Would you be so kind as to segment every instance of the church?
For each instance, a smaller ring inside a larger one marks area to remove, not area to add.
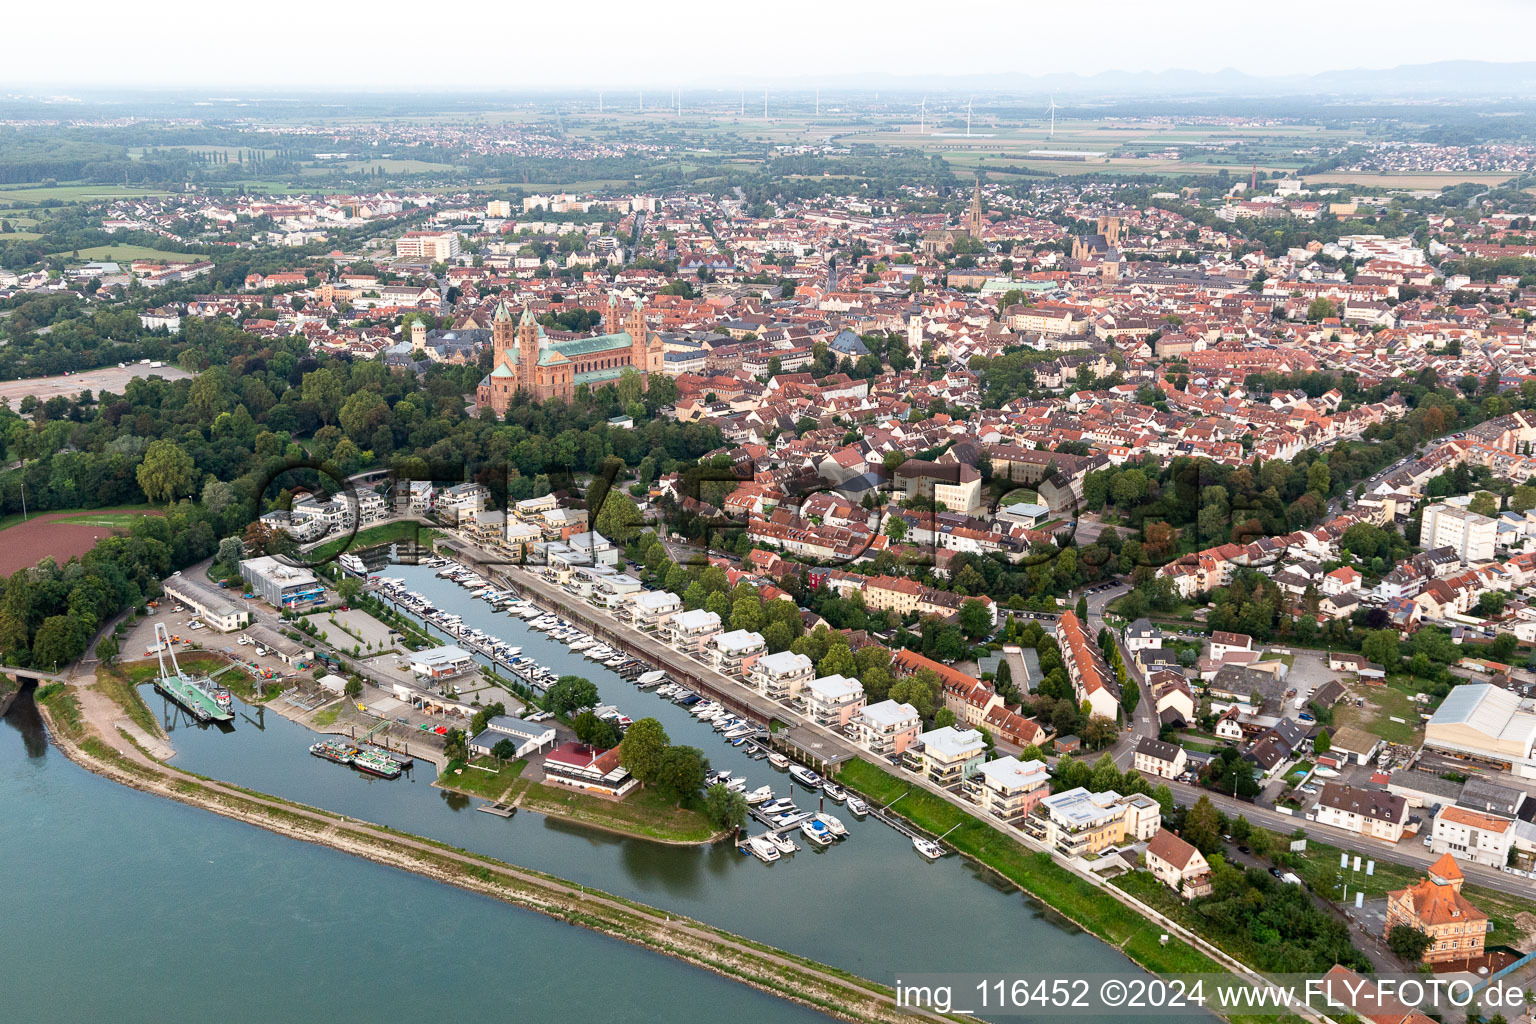
[[[981,241],[986,224],[981,189],[981,179],[978,173],[971,202],[963,224],[956,227],[927,231],[921,236],[920,245],[925,254],[933,255],[953,251],[958,241],[965,238]]]
[[[634,369],[644,380],[663,371],[665,345],[660,337],[648,331],[644,306],[637,303],[626,313],[611,295],[604,316],[605,335],[551,339],[526,306],[516,321],[504,301],[497,304],[492,320],[494,359],[491,372],[481,380],[477,390],[477,405],[503,416],[516,394],[522,391],[539,402],[553,397],[568,402],[581,384],[597,387],[620,378],[627,369]]]

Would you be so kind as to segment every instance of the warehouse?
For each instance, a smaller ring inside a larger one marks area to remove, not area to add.
[[[1426,726],[1424,746],[1452,755],[1490,762],[1522,778],[1536,778],[1536,703],[1489,683],[1468,683],[1454,687]]]

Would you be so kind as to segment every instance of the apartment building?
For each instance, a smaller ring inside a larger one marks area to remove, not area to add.
[[[760,633],[743,630],[734,630],[715,637],[713,643],[715,650],[715,666],[718,671],[735,678],[745,680],[751,667],[763,654],[766,648],[764,639]]]
[[[924,587],[916,581],[892,576],[877,576],[869,579],[864,587],[863,594],[866,607],[872,611],[889,611],[901,617],[915,614],[923,597]]]
[[[1071,856],[1086,856],[1123,842],[1150,840],[1161,827],[1161,809],[1155,800],[1142,794],[1123,796],[1112,790],[1094,793],[1079,787],[1055,795],[1044,797],[1021,824],[1025,832],[1038,840],[1049,844]]]
[[[395,246],[395,257],[436,262],[445,262],[459,255],[461,250],[459,236],[454,232],[436,232],[416,231],[408,232],[396,239]]]
[[[1502,868],[1509,864],[1509,854],[1514,838],[1513,821],[1493,815],[1481,813],[1454,805],[1442,807],[1433,822],[1430,847],[1432,852],[1453,854],[1465,860],[1498,868]]]
[[[805,685],[802,694],[804,698],[808,717],[823,726],[842,731],[867,704],[862,684],[858,680],[836,674],[813,679]]]
[[[705,660],[714,640],[721,632],[721,622],[718,614],[702,609],[693,609],[676,613],[659,627],[670,646],[682,653],[699,660]]]
[[[676,595],[666,591],[653,590],[640,592],[632,596],[626,609],[630,623],[637,629],[643,632],[659,632],[673,617],[681,612],[683,608],[682,600]]]
[[[1121,696],[1118,684],[1095,643],[1088,635],[1082,623],[1073,611],[1065,611],[1059,619],[1056,634],[1069,680],[1073,683],[1075,699],[1079,702],[1088,702],[1092,714],[1115,720],[1119,713]]]
[[[1493,560],[1497,534],[1497,520],[1445,503],[1436,503],[1425,507],[1423,514],[1421,532],[1421,544],[1428,550],[1449,547],[1455,552],[1464,564]]]
[[[1357,834],[1394,843],[1401,839],[1408,815],[1406,800],[1385,790],[1362,789],[1346,784],[1331,782],[1325,784],[1318,800],[1315,821],[1335,826]]]
[[[1169,779],[1173,779],[1183,774],[1187,765],[1187,754],[1183,747],[1145,736],[1138,741],[1134,756],[1133,767],[1143,775]]]
[[[912,705],[888,699],[865,707],[854,717],[857,742],[877,756],[889,758],[901,756],[916,739],[921,729],[921,717]]]
[[[1049,791],[1049,770],[1043,762],[1036,760],[1021,762],[1014,756],[1008,755],[980,765],[964,782],[962,788],[965,795],[985,811],[1011,824],[1022,821]]]
[[[906,749],[904,756],[908,768],[925,775],[940,785],[951,786],[959,784],[980,766],[986,754],[985,741],[980,732],[974,729],[956,729],[950,725],[920,734],[913,744]]]
[[[809,657],[788,650],[757,656],[744,669],[747,681],[761,694],[777,701],[787,702],[799,697],[802,690],[814,677],[814,667]],[[745,652],[756,649],[760,653],[763,643],[761,635],[746,632],[739,649]],[[734,633],[728,634],[717,641],[718,646]]]

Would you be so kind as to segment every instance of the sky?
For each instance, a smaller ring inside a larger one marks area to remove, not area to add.
[[[440,6],[399,0],[265,1],[255,5],[188,0],[158,0],[136,7],[114,0],[73,0],[65,14],[50,4],[15,3],[5,16],[7,37],[41,43],[7,46],[0,81],[7,87],[260,87],[265,91],[333,89],[411,91],[534,89],[806,86],[849,82],[848,76],[942,76],[960,74],[1236,69],[1265,76],[1393,66],[1451,59],[1527,60],[1536,6],[1531,0],[1461,0],[1450,17],[1442,0],[1330,0],[1325,21],[1312,16],[1320,7],[1225,0],[977,0],[951,5],[915,0],[783,0],[765,5],[699,0],[588,0],[578,3],[459,2]]]

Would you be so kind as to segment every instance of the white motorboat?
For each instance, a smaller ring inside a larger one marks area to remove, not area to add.
[[[754,836],[749,839],[747,845],[751,853],[765,863],[771,863],[780,857],[781,853],[776,844],[766,836]]]
[[[931,860],[940,859],[944,854],[944,849],[937,842],[921,837],[913,837],[912,842],[915,850],[924,857]]]
[[[859,817],[863,817],[867,814],[869,809],[867,804],[860,797],[853,795],[849,795],[847,799],[846,805],[850,812]]]
[[[822,785],[822,780],[816,773],[807,768],[798,765],[794,765],[789,767],[789,772],[792,778],[803,786],[813,790],[820,789]]]
[[[808,817],[808,813],[795,809],[778,814],[771,819],[774,827],[779,828],[795,825],[800,823]]]
[[[740,725],[727,730],[723,734],[723,738],[727,740],[736,740],[752,734],[755,730],[751,725]]]
[[[637,685],[644,687],[661,683],[666,677],[666,673],[662,670],[651,670],[640,675],[636,681]]]
[[[792,812],[797,809],[792,799],[785,798],[777,798],[763,805],[761,809],[764,814],[774,816]]]
[[[764,803],[772,798],[772,789],[771,785],[764,785],[746,794],[746,800],[749,806],[756,806]]]
[[[706,785],[712,785],[725,782],[730,778],[730,772],[727,768],[712,772],[706,779]]]
[[[785,769],[789,767],[789,759],[784,755],[775,751],[770,751],[768,755],[769,762],[774,768]]]
[[[799,850],[799,846],[792,841],[787,835],[775,832],[771,832],[766,834],[770,842],[772,842],[781,854],[791,854]]]
[[[581,651],[591,647],[595,641],[588,637],[574,639],[570,646],[572,651]]]
[[[832,837],[829,829],[824,823],[815,818],[811,818],[801,823],[800,827],[801,831],[809,840],[818,845],[824,847],[832,844]]]
[[[846,797],[846,791],[836,783],[829,780],[823,784],[823,791],[829,798],[838,803],[842,803]]]
[[[743,777],[731,777],[725,782],[726,788],[732,792],[741,793],[745,792],[747,784],[747,780]]]
[[[835,838],[844,838],[849,834],[845,825],[836,816],[823,812],[818,812],[815,819],[822,823]]]

